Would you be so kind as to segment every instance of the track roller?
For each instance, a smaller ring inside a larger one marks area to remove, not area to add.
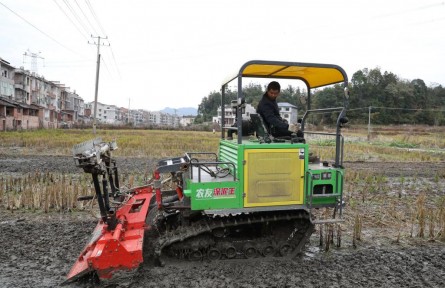
[[[212,260],[216,260],[220,259],[221,255],[221,251],[220,253],[219,249],[215,248],[211,248],[211,250],[210,248],[207,254],[208,259]]]
[[[249,244],[250,245],[246,245],[243,251],[246,258],[251,259],[249,258],[253,258],[257,256],[257,252],[256,248]]]
[[[195,250],[191,252],[190,251],[189,258],[192,261],[198,261],[202,260],[202,252],[199,250]]]
[[[279,248],[279,252],[281,256],[285,256],[289,255],[292,251],[292,248],[290,244],[286,243],[282,243]]]
[[[235,247],[234,246],[230,246],[225,249],[225,254],[228,259],[232,259],[236,257],[237,255],[237,251]]]

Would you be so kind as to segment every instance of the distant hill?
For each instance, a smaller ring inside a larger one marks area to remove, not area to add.
[[[162,112],[170,114],[183,115],[181,116],[191,115],[196,116],[197,114],[197,109],[195,108],[190,107],[180,108],[173,108],[167,107],[162,110],[159,111]]]

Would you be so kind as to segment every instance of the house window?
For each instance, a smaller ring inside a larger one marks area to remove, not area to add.
[[[289,107],[287,107],[286,106],[285,111],[289,111]]]

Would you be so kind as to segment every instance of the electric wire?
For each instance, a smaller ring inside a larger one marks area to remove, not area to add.
[[[100,57],[101,61],[104,65],[106,69],[110,76],[112,75],[109,69],[107,64],[106,63],[104,58],[102,57]]]
[[[105,30],[101,24],[101,21],[100,23],[99,19],[96,14],[89,0],[84,1],[86,2],[88,9],[89,7],[90,12],[93,16],[93,17],[98,25],[103,35],[107,35],[107,32],[106,34]]]
[[[24,21],[38,31],[48,38],[56,43],[62,47],[68,50],[73,53],[78,55],[82,57],[82,58],[86,58],[86,57],[76,51],[75,51],[68,47],[63,44],[45,32],[37,27],[29,21],[14,11],[4,4],[5,3],[0,2],[0,4],[12,13]]]
[[[414,108],[410,108],[392,107],[379,107],[371,106],[371,109],[379,109],[396,110],[413,111],[417,111],[434,112],[445,112],[445,110],[437,109],[428,109]],[[368,108],[369,110],[369,107]]]
[[[412,108],[393,107],[381,107],[373,106],[369,106],[367,107],[362,107],[349,109],[348,107],[347,111],[349,112],[351,111],[375,109],[397,110],[406,111],[415,111],[434,112],[445,112],[445,110],[441,109],[430,109]],[[322,114],[324,113],[319,113]]]
[[[122,79],[119,67],[116,61],[116,59],[112,48],[110,44],[110,51],[112,55],[113,60],[117,71],[120,79]]]
[[[56,0],[53,0],[54,2],[63,13],[68,19],[76,29],[82,36],[83,37],[88,41],[88,39],[79,28],[71,18],[63,9],[57,2]]]
[[[96,30],[85,13],[84,12],[80,5],[78,4],[77,0],[74,0],[74,1],[78,7],[80,11],[83,15],[87,22],[90,26],[92,30],[96,35],[98,34]]]
[[[101,31],[103,35],[107,36],[108,35],[102,25],[89,0],[86,0],[85,2],[90,12]],[[120,79],[122,79],[121,73],[118,65],[116,59],[113,49],[110,43],[109,42],[110,51],[112,56],[113,62]],[[75,0],[76,3],[79,7],[79,5],[77,2],[77,0]],[[92,26],[90,21],[88,19],[88,21],[90,24]],[[96,35],[99,35],[97,34],[99,33],[95,32]]]
[[[91,34],[88,30],[84,23],[83,22],[77,14],[75,10],[72,7],[67,0],[63,0],[63,1],[68,8],[71,12],[78,22],[82,27],[85,31],[87,35]]]
[[[89,0],[86,0],[85,2],[90,11],[90,12],[93,16],[103,35],[108,35],[105,30],[101,24],[98,17],[93,8]],[[115,57],[114,51],[111,45],[110,46],[110,51],[113,59],[114,65],[118,74],[120,79],[122,79],[121,73]]]

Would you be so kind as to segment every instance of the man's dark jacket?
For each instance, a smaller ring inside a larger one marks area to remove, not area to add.
[[[266,92],[262,97],[258,105],[257,109],[257,113],[261,115],[267,127],[271,134],[275,137],[284,136],[288,136],[293,132],[288,131],[289,124],[287,123],[281,118],[276,100],[272,100],[268,97]]]

